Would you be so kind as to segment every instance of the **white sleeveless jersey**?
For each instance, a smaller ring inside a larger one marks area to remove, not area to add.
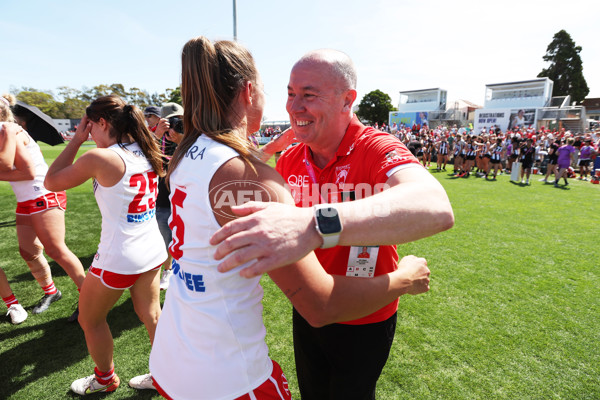
[[[155,216],[155,202],[157,194],[158,177],[139,147],[135,142],[122,148],[117,144],[110,146],[108,149],[118,154],[124,161],[126,170],[120,181],[112,187],[104,187],[94,180],[94,192],[102,217],[102,226],[100,242],[97,252],[92,263],[94,267],[121,274],[136,274],[145,272],[158,266],[166,259],[167,255]]]
[[[33,162],[35,169],[35,176],[33,180],[10,182],[18,202],[21,202],[35,199],[51,192],[43,186],[48,167],[45,161],[39,145],[29,136],[29,143],[25,146]]]
[[[217,269],[218,262],[213,259],[215,248],[209,244],[209,238],[220,227],[213,214],[209,198],[209,184],[215,173],[225,162],[238,155],[236,151],[201,135],[170,176],[172,214],[169,222],[174,235],[169,249],[174,258],[172,277],[156,332],[150,359],[150,371],[159,384],[173,399],[234,399],[261,385],[272,374],[272,365],[264,339],[265,331],[262,316],[262,289],[259,283],[260,277],[248,279],[239,276],[240,267],[226,273],[220,273]],[[210,196],[227,195],[218,191]]]

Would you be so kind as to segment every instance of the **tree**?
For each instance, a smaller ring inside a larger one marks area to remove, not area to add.
[[[577,102],[583,101],[589,92],[589,88],[583,75],[583,69],[581,57],[579,55],[582,49],[580,46],[576,46],[570,35],[565,30],[561,30],[554,35],[552,42],[547,46],[546,55],[543,56],[543,60],[551,64],[539,73],[537,77],[549,77],[554,83],[554,95],[563,96],[570,95],[573,100]]]
[[[67,98],[60,106],[63,116],[62,118],[75,119],[83,118],[81,117],[86,113],[86,108],[90,103],[77,98]]]
[[[92,101],[98,97],[111,94],[116,94],[123,98],[127,103],[136,105],[142,109],[150,105],[160,106],[166,102],[175,102],[181,105],[181,98],[180,87],[174,89],[166,89],[164,93],[155,93],[151,95],[145,90],[135,87],[126,90],[122,84],[114,83],[110,85],[102,84],[89,88],[85,87],[81,90],[71,88],[67,86],[62,86],[58,87],[58,96],[62,101],[55,99],[52,91],[40,91],[34,88],[24,87],[20,89],[15,88],[10,90],[18,100],[37,107],[52,118],[59,119],[65,118],[76,119],[81,118],[85,113],[86,108]]]
[[[16,96],[17,100],[21,101],[29,105],[37,107],[43,112],[53,118],[63,118],[60,108],[60,103],[55,100],[51,92],[42,92],[32,88],[22,88],[26,89],[19,92]]]
[[[80,99],[82,94],[83,93],[79,90],[66,86],[60,86],[56,89],[58,89],[58,96],[64,101],[68,99]]]
[[[90,98],[90,102],[94,100],[99,97],[108,95],[113,94],[111,87],[105,84],[100,84],[102,85],[97,85],[90,89],[88,93],[88,97]]]
[[[109,86],[111,94],[114,94],[124,99],[127,99],[128,94],[122,84],[112,84]]]
[[[63,102],[58,104],[62,115],[60,118],[74,119],[80,119],[85,113],[86,108],[89,104],[89,102],[82,99],[83,93],[79,90],[71,88],[67,86],[61,86],[57,88],[59,98],[62,98]],[[55,119],[60,117],[52,115]]]
[[[391,102],[390,96],[383,92],[377,89],[365,95],[358,106],[357,116],[362,120],[371,124],[378,123],[387,122],[389,118],[389,112],[395,110]]]
[[[149,105],[151,101],[147,91],[140,89],[136,87],[132,87],[127,94],[126,102],[134,104],[143,109]]]
[[[165,90],[167,91],[166,97],[168,98],[168,102],[173,102],[177,103],[181,105],[182,104],[181,91],[181,86],[179,86],[174,89],[169,89]]]
[[[163,104],[169,102],[173,102],[171,101],[170,101],[168,95],[163,93],[158,94],[160,93],[154,92],[150,97],[149,105],[161,106]],[[178,102],[179,105],[182,102]],[[167,91],[169,90],[168,88]]]

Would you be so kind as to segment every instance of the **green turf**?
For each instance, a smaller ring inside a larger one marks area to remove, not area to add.
[[[426,257],[432,272],[431,291],[425,295],[401,297],[395,344],[378,386],[378,399],[600,399],[600,372],[599,271],[598,204],[600,185],[571,180],[567,189],[541,184],[535,176],[530,187],[513,184],[504,175],[494,182],[473,177],[460,179],[441,173],[433,172],[446,189],[454,208],[456,224],[450,231],[413,243],[399,246],[399,255],[412,254]],[[64,321],[75,307],[77,295],[74,285],[56,263],[51,262],[56,284],[63,292],[63,298],[42,315],[32,315],[20,326],[12,326],[7,318],[0,318],[0,399],[60,399],[77,397],[68,390],[71,382],[92,372],[93,364],[87,352],[82,332],[78,326]],[[127,292],[108,317],[115,341],[115,364],[123,384],[114,394],[93,396],[115,399],[160,398],[151,391],[137,392],[127,387],[126,381],[135,375],[147,372],[149,342],[144,328],[135,315]],[[7,183],[0,183],[0,265],[6,272],[16,295],[29,312],[42,294],[19,256],[14,223],[14,196]],[[100,218],[89,182],[68,192],[67,243],[87,267],[95,252],[100,232]],[[267,278],[262,279],[265,290],[264,313],[271,356],[283,366],[295,398],[299,398],[294,371],[289,302]],[[53,159],[63,147],[41,146],[48,160]]]

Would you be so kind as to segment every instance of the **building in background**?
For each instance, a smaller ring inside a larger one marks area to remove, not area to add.
[[[600,127],[600,98],[586,98],[582,103],[586,110],[586,114],[587,120],[586,128],[591,129],[596,129]]]
[[[391,127],[394,123],[399,126],[403,125],[409,127],[416,125],[422,126],[431,124],[430,117],[430,113],[438,112],[446,109],[446,105],[447,91],[439,88],[428,89],[407,91],[400,91],[400,98],[397,110],[389,113],[389,118],[388,123]]]
[[[476,110],[482,107],[466,100],[458,100],[448,104],[447,99],[447,91],[439,88],[405,91],[400,91],[400,99],[397,110],[389,113],[389,125],[393,126],[394,122],[398,126],[412,127],[413,125],[422,126],[426,124],[431,127],[435,127],[439,125],[450,126],[467,126],[473,121],[475,109]]]
[[[553,86],[553,81],[548,78],[540,78],[531,80],[486,85],[485,101],[484,108],[475,111],[474,130],[477,133],[495,126],[504,131],[532,127],[537,130],[543,127],[553,129],[566,129],[575,132],[581,132],[585,129],[586,113],[585,107],[571,105],[571,96],[552,96]]]
[[[72,124],[70,119],[53,119],[54,122],[59,132],[62,133],[69,131],[73,129]]]
[[[485,86],[485,99],[483,107],[466,100],[458,100],[447,104],[447,91],[439,88],[405,91],[401,91],[398,111],[389,112],[389,125],[412,127],[426,124],[431,127],[442,126],[471,127],[476,134],[496,126],[504,131],[517,128],[526,129],[531,127],[538,130],[542,127],[559,130],[563,128],[574,133],[583,132],[595,122],[586,119],[600,121],[600,99],[585,99],[582,105],[571,105],[571,96],[552,96],[553,88],[553,81],[546,77],[523,81],[489,84]]]

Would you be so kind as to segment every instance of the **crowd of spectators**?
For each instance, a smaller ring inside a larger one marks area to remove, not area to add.
[[[280,126],[269,126],[261,128],[258,132],[255,133],[256,136],[263,137],[273,137],[281,133],[282,131],[280,127]]]
[[[447,163],[453,165],[453,174],[464,179],[470,176],[483,177],[494,180],[498,174],[511,173],[515,162],[519,163],[520,173],[515,180],[530,185],[530,174],[546,174],[540,181],[557,185],[560,176],[564,177],[567,185],[566,176],[583,180],[593,179],[596,170],[600,168],[600,160],[596,158],[600,143],[600,129],[588,130],[584,133],[574,133],[563,128],[559,130],[546,128],[520,127],[503,131],[496,126],[486,127],[477,132],[465,127],[449,126],[438,126],[433,128],[426,125],[420,126],[414,124],[410,126],[392,124],[384,125],[373,124],[375,128],[393,135],[400,139],[422,163],[424,167],[430,168],[431,162],[437,161],[437,171],[445,170]],[[573,149],[564,157],[568,158],[564,173],[558,167],[559,149],[570,145]],[[553,172],[555,176],[554,182],[548,180]]]

